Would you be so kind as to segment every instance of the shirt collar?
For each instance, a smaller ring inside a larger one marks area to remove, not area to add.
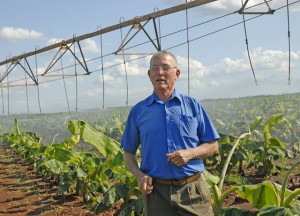
[[[155,102],[155,101],[158,102],[162,102],[159,98],[154,91],[153,91],[152,95],[149,96],[146,102],[148,106],[149,106]],[[181,95],[174,90],[169,100],[171,100],[175,98],[177,98],[181,104],[182,100]]]

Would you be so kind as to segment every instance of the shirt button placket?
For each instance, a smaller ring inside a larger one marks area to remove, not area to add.
[[[168,103],[165,104],[166,120],[166,129],[167,139],[168,151],[171,152],[175,151],[173,143],[172,128],[172,124],[170,116],[170,112],[168,107]]]

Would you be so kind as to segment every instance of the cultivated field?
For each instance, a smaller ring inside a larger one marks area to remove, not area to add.
[[[130,107],[101,109],[70,113],[1,116],[0,123],[1,145],[0,194],[0,214],[9,215],[82,215],[141,215],[143,209],[140,192],[136,188],[136,182],[126,168],[123,161],[123,154],[119,144]],[[299,215],[300,175],[300,156],[300,94],[295,94],[228,99],[210,100],[201,101],[211,117],[221,136],[219,142],[220,152],[212,157],[206,159],[207,172],[205,177],[211,189],[213,207],[216,215],[274,215],[278,213],[285,215]]]

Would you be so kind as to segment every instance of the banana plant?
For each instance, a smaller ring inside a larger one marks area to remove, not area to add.
[[[298,199],[300,196],[300,188],[298,188],[293,191],[289,190],[286,188],[289,177],[292,171],[296,167],[300,165],[300,160],[289,169],[284,178],[282,186],[272,181],[265,181],[257,185],[252,185],[238,186],[238,190],[234,190],[240,195],[241,198],[246,199],[251,203],[253,207],[260,209],[260,212],[256,215],[261,216],[286,215],[289,216],[300,215],[300,202]]]
[[[107,190],[103,192],[104,198],[100,200],[95,197],[97,204],[93,206],[93,210],[97,213],[100,213],[112,207],[114,203],[121,199],[124,199],[124,204],[121,206],[120,215],[127,215],[128,212],[132,213],[133,212],[141,213],[143,208],[142,205],[142,198],[141,193],[138,189],[137,183],[133,176],[129,172],[126,168],[123,158],[123,152],[120,145],[117,141],[106,136],[102,133],[89,125],[85,122],[80,120],[69,121],[69,130],[74,135],[79,135],[86,142],[93,145],[98,149],[99,153],[105,157],[105,161],[94,170],[91,175],[84,175],[82,179],[82,184],[84,185],[88,183],[87,178],[91,178],[93,175],[93,180],[97,181],[106,186]],[[122,129],[121,123],[117,121],[118,128]]]
[[[243,139],[247,136],[251,134],[249,133],[245,133],[241,135],[240,135],[233,146],[229,154],[228,155],[223,167],[220,178],[213,176],[206,171],[205,174],[205,179],[208,184],[210,187],[212,192],[211,199],[212,204],[214,213],[215,216],[219,216],[222,215],[222,210],[223,212],[222,206],[224,201],[227,197],[230,194],[238,189],[238,187],[234,186],[225,191],[223,191],[223,185],[228,166],[235,149],[236,149],[239,144],[241,139]],[[234,211],[240,211],[238,210],[231,210]]]
[[[73,120],[68,123],[68,127],[70,132],[74,135],[80,135],[80,138],[86,142],[90,144],[91,144],[97,148],[99,152],[103,157],[110,158],[114,157],[121,149],[120,144],[116,141],[106,136],[105,135],[89,125],[85,122],[81,120]]]
[[[276,137],[271,136],[271,129],[274,129],[276,125],[278,125],[280,120],[282,119],[284,115],[282,114],[276,114],[267,120],[263,126],[263,142],[261,142],[261,146],[254,151],[255,156],[255,160],[252,161],[248,166],[248,168],[255,167],[257,170],[257,175],[262,176],[266,176],[266,175],[275,173],[280,167],[275,165],[274,161],[278,160],[279,158],[283,158],[287,156],[292,157],[293,156],[292,152],[287,150],[284,144]]]
[[[212,202],[214,210],[214,215],[217,216],[242,215],[240,216],[249,215],[265,216],[284,215],[289,216],[300,215],[300,202],[298,199],[300,196],[300,188],[298,188],[293,191],[289,190],[286,188],[289,176],[294,168],[300,165],[300,160],[289,169],[284,178],[282,186],[272,181],[265,181],[259,184],[255,185],[251,185],[233,186],[229,189],[221,193],[216,186],[216,182],[220,181],[217,179],[211,180],[216,177],[206,176],[206,180],[210,178],[209,185],[214,180],[214,186],[212,189]],[[238,209],[233,207],[225,209],[222,209],[222,204],[226,197],[233,192],[238,193],[241,198],[247,200],[255,208],[259,209],[259,212],[255,212],[247,211],[243,209]]]
[[[240,145],[241,141],[246,139],[247,136],[251,135],[251,132],[255,130],[259,125],[261,122],[261,117],[258,117],[248,126],[249,132],[241,134],[237,139],[234,139],[235,141],[227,156],[225,161],[221,172],[220,177],[217,177],[212,175],[207,171],[206,171],[204,176],[205,176],[206,181],[211,189],[212,193],[211,196],[211,200],[215,216],[226,215],[253,215],[254,213],[252,212],[234,208],[224,209],[222,207],[224,201],[227,197],[230,194],[240,189],[239,188],[238,186],[233,186],[227,190],[223,192],[223,186],[228,167],[231,161],[235,151],[238,147]]]
[[[298,142],[294,144],[292,148],[292,152],[293,151],[295,155],[299,155],[300,153],[300,142]]]
[[[96,212],[101,212],[111,207],[118,199],[123,199],[125,203],[121,206],[120,215],[127,215],[135,212],[140,214],[143,208],[141,198],[141,194],[138,189],[136,181],[126,168],[123,159],[123,153],[119,143],[115,140],[108,137],[85,122],[80,120],[70,121],[68,125],[72,136],[68,138],[60,143],[53,143],[47,146],[40,144],[38,137],[34,134],[29,132],[21,132],[18,127],[18,123],[15,119],[15,125],[14,132],[2,135],[17,151],[23,155],[29,155],[33,159],[39,172],[43,174],[44,179],[51,177],[57,180],[58,184],[57,194],[63,194],[71,189],[71,185],[75,185],[76,193],[81,193],[86,204],[91,205]],[[98,149],[98,155],[87,152],[76,152],[75,147],[81,140],[88,144],[92,145]],[[115,120],[121,134],[123,128],[121,122]],[[104,198],[100,200],[99,192],[104,193]]]
[[[9,143],[10,147],[17,153],[22,156],[23,159],[25,163],[29,163],[30,164],[34,163],[35,158],[34,157],[34,151],[42,146],[41,142],[41,138],[38,137],[35,133],[29,132],[21,132],[18,125],[18,121],[15,117],[14,122],[14,132],[3,134],[2,136],[7,143]]]

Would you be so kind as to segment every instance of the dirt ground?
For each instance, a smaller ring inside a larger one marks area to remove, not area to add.
[[[56,188],[53,184],[42,181],[41,176],[36,175],[29,166],[24,165],[18,157],[14,155],[10,149],[1,144],[0,145],[0,215],[15,216],[34,215],[53,216],[51,215],[94,216],[96,214],[89,210],[83,203],[81,196],[69,195],[63,197],[59,196],[56,196]],[[255,210],[249,203],[241,199],[236,194],[232,193],[224,203],[224,207],[229,207],[233,205],[244,209]],[[288,187],[293,190],[300,187],[300,176],[295,175],[290,179]],[[105,216],[112,216],[119,206],[115,206],[115,207],[105,212],[97,215]],[[259,179],[252,177],[249,173],[249,179],[256,183],[263,181],[265,179]],[[275,176],[271,179],[281,184],[282,178]]]
[[[64,197],[60,196],[56,196],[56,190],[57,188],[50,183],[46,183],[42,181],[41,176],[37,176],[31,169],[30,167],[22,164],[18,157],[14,156],[11,150],[0,144],[0,215],[11,216],[37,215],[50,216],[54,215],[77,216],[91,216],[96,215],[84,205],[81,196],[69,195]],[[112,216],[115,210],[114,208],[104,213],[97,215],[106,216]]]

